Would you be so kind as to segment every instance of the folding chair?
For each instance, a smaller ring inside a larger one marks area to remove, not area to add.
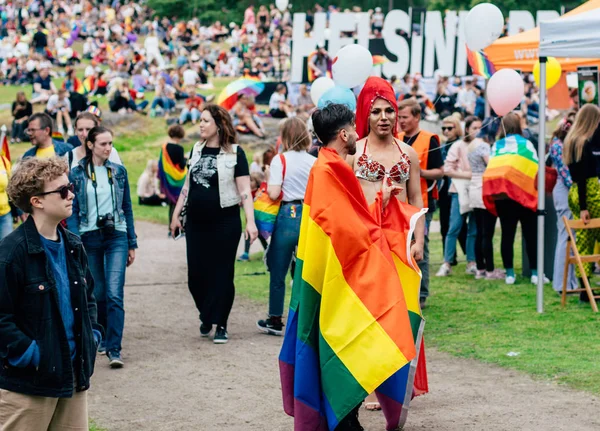
[[[589,280],[585,273],[583,263],[594,262],[600,262],[600,254],[586,255],[581,255],[578,250],[573,230],[600,229],[600,219],[592,219],[588,224],[584,224],[582,220],[570,220],[563,216],[563,220],[569,237],[567,242],[567,246],[562,291],[561,306],[565,307],[566,303],[568,272],[569,264],[576,264],[580,270],[585,288],[581,288],[570,290],[569,293],[586,292],[588,296],[590,304],[594,312],[598,312],[598,308],[596,300],[600,299],[600,295],[594,295],[590,286]]]

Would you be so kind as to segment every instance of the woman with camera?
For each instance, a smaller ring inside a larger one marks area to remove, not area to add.
[[[236,254],[242,231],[239,206],[242,205],[246,218],[246,237],[253,241],[257,238],[258,232],[255,224],[248,163],[244,151],[236,143],[237,137],[228,112],[220,106],[207,105],[202,112],[199,125],[201,141],[195,144],[189,159],[187,176],[172,217],[171,230],[173,237],[177,238],[182,226],[180,216],[184,207],[186,216],[185,227],[187,245],[188,285],[200,315],[200,334],[207,338],[216,324],[216,330],[213,340],[216,345],[228,342],[227,322],[233,304],[235,291],[234,277]]]
[[[86,156],[70,171],[70,180],[75,186],[75,198],[73,202],[73,215],[67,220],[68,230],[80,235],[88,257],[90,269],[95,281],[94,293],[97,301],[98,311],[98,321],[106,330],[105,342],[99,346],[99,352],[107,354],[111,368],[119,368],[123,366],[121,355],[121,345],[124,323],[124,308],[123,304],[125,276],[125,269],[134,262],[137,245],[127,172],[125,168],[109,160],[113,145],[113,136],[110,130],[101,126],[96,126],[89,131],[85,144]]]

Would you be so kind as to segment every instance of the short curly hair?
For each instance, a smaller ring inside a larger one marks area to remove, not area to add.
[[[67,164],[63,159],[56,157],[41,159],[31,157],[26,159],[19,163],[8,184],[7,192],[10,199],[18,208],[27,213],[31,214],[33,209],[30,201],[32,197],[40,194],[44,192],[45,183],[52,181],[69,171]]]

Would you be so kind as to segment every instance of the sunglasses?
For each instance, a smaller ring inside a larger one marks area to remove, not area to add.
[[[55,193],[59,193],[62,200],[69,198],[68,197],[70,191],[70,193],[74,193],[74,184],[70,183],[68,184],[63,186],[55,190],[42,193],[37,195],[38,196],[42,196]]]
[[[441,126],[441,130],[444,131],[449,131],[454,129],[455,128],[454,126],[448,127],[443,126],[442,128]]]

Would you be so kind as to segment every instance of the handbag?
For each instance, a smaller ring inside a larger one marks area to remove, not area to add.
[[[270,237],[273,231],[283,196],[283,191],[276,200],[272,200],[267,193],[267,184],[263,183],[257,192],[254,202],[255,223],[259,232],[259,235],[266,239]],[[285,177],[286,169],[286,161],[284,155],[280,154],[281,161],[283,170],[282,175],[282,184]]]

